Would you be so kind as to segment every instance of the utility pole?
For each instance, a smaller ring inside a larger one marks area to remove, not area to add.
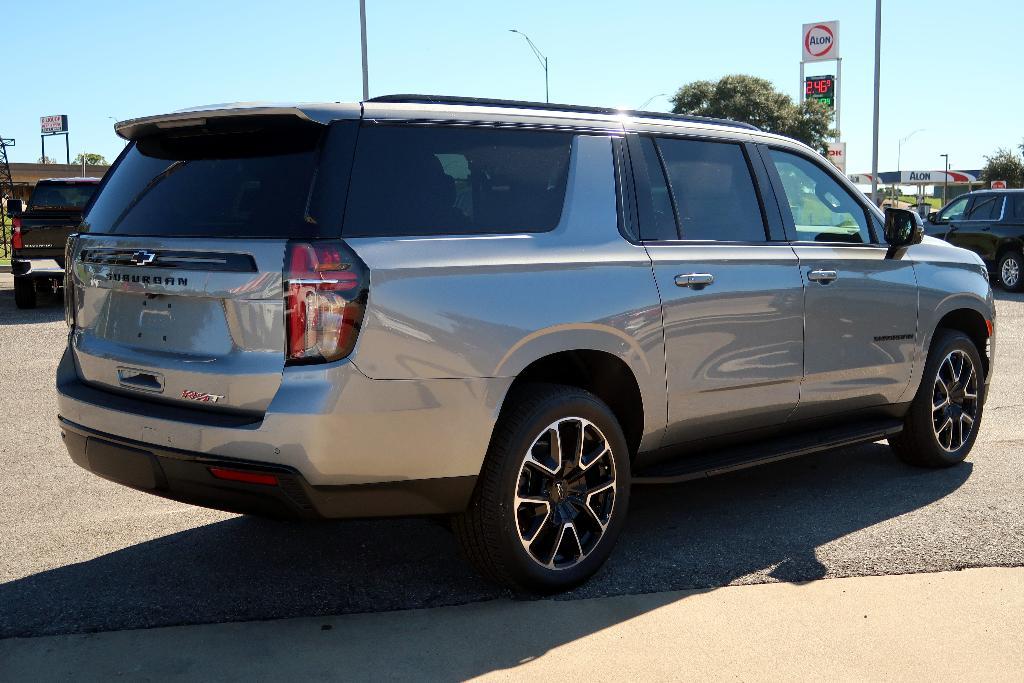
[[[876,205],[880,204],[878,196],[878,162],[879,140],[879,121],[880,63],[881,29],[881,0],[876,0],[875,33],[874,76],[873,132],[872,155],[872,200]]]
[[[365,0],[360,0],[359,4],[360,14],[361,48],[362,74],[362,98],[364,102],[369,99],[368,70],[367,41],[366,12]]]
[[[944,207],[947,202],[948,183],[949,163],[949,154],[941,154],[940,156],[944,158],[944,173],[943,194],[943,198],[942,203]]]

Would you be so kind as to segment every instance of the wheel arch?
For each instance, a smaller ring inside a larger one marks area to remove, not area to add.
[[[990,359],[987,352],[990,337],[989,322],[981,312],[974,308],[963,307],[951,310],[945,313],[936,324],[935,329],[948,329],[962,332],[972,339],[981,357],[986,377],[988,377],[990,365]],[[933,331],[929,345],[929,352],[931,343],[935,336]]]
[[[646,410],[640,384],[632,368],[619,356],[604,350],[590,349],[569,349],[548,354],[533,360],[516,375],[502,402],[502,411],[507,407],[509,399],[519,389],[530,384],[542,383],[559,384],[577,387],[591,392],[607,404],[618,420],[626,439],[632,459],[640,449],[646,431],[645,422]]]

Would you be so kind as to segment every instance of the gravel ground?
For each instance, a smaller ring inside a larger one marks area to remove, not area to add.
[[[98,478],[76,467],[66,455],[57,429],[53,370],[64,345],[65,329],[59,300],[28,312],[15,310],[9,275],[0,275],[0,415],[0,463],[0,638],[171,625],[392,610],[467,603],[508,596],[479,579],[459,557],[453,537],[443,526],[431,520],[359,521],[304,524],[268,521],[206,510],[145,495]],[[979,440],[968,463],[945,471],[921,471],[898,463],[884,443],[870,444],[740,472],[701,482],[634,489],[628,525],[611,560],[591,582],[561,599],[820,578],[941,571],[968,567],[1024,565],[1024,472],[1020,426],[1024,411],[1024,380],[1016,371],[1024,354],[1024,296],[999,293],[997,371]]]

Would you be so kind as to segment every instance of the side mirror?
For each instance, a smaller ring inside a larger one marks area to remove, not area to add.
[[[24,211],[24,202],[20,199],[8,199],[6,204],[7,206],[7,213],[12,216],[22,214]]]
[[[888,208],[885,211],[884,237],[888,245],[893,248],[898,248],[920,243],[923,239],[924,231],[922,222],[917,213],[906,209]]]
[[[932,211],[927,214],[927,220],[933,223],[939,223],[938,215],[938,211]]]

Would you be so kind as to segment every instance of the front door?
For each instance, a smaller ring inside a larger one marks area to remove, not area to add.
[[[865,203],[818,160],[782,149],[764,148],[778,190],[786,224],[804,279],[804,377],[794,421],[898,402],[907,388],[913,364],[917,334],[918,294],[912,261],[889,257],[887,246],[881,243],[881,229]]]
[[[663,305],[667,371],[668,423],[666,446],[785,422],[798,403],[803,354],[802,287],[796,254],[784,240],[770,242],[765,220],[768,215],[753,182],[750,153],[757,154],[756,149],[728,141],[640,137],[630,148],[639,181],[638,194],[641,233],[652,262]],[[781,237],[781,223],[773,205],[771,209]]]
[[[1002,218],[1005,210],[1006,198],[1005,194],[984,192],[972,195],[970,203],[963,215],[950,221],[946,239],[952,244],[976,252],[994,270],[999,239],[993,228]]]

